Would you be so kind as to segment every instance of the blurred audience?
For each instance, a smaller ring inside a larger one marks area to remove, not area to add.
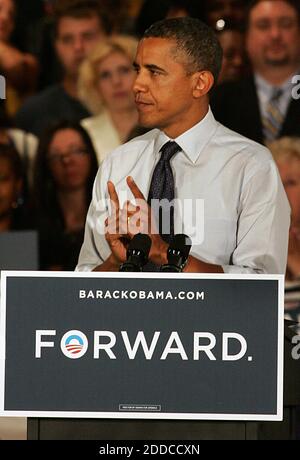
[[[101,4],[101,8],[104,10],[109,24],[109,28],[112,34],[134,34],[134,22],[132,17],[130,17],[129,13],[131,1],[129,0],[98,0]]]
[[[232,21],[238,24],[242,24],[245,19],[246,9],[248,0],[206,0],[206,12],[207,20],[208,24],[214,28],[218,28],[219,24],[224,25],[227,21],[232,22]]]
[[[35,55],[34,51],[35,45],[36,47],[34,29],[35,31],[36,26],[41,20],[44,16],[47,4],[53,4],[53,0],[14,0],[16,7],[15,29],[12,36],[12,40],[14,44],[17,48],[31,53]]]
[[[21,52],[11,43],[11,39],[15,24],[16,6],[14,0],[0,0],[0,72],[6,79],[6,108],[9,115],[14,115],[26,97],[33,93],[36,88],[38,73],[38,64],[36,59],[30,54]]]
[[[254,0],[249,9],[247,24],[246,45],[253,72],[249,77],[235,83],[225,83],[217,88],[212,100],[212,108],[217,119],[226,126],[248,137],[261,143],[272,141],[283,136],[289,136],[300,135],[300,100],[293,99],[292,94],[293,85],[292,78],[295,74],[299,74],[300,66],[300,19],[299,2],[295,0]]]
[[[286,289],[286,312],[289,319],[296,320],[300,325],[300,138],[292,138],[286,137],[269,144],[270,149],[278,166],[279,171],[291,206],[291,222],[289,244],[288,258],[286,278],[287,282]]]
[[[244,76],[247,66],[247,62],[245,48],[245,39],[244,34],[240,28],[228,22],[222,29],[217,31],[218,37],[223,50],[223,61],[219,79],[219,84],[228,81],[236,81],[240,79]]]
[[[38,1],[43,4],[44,10],[44,15],[31,26],[31,39],[29,42],[33,53],[37,56],[40,63],[40,69],[39,88],[43,89],[60,81],[64,75],[64,71],[60,63],[56,53],[53,38],[55,34],[55,25],[58,6],[60,10],[74,8],[75,1],[78,5],[78,0],[50,0],[29,0],[34,2]],[[88,3],[93,9],[96,7],[100,13],[101,19],[105,32],[110,33],[116,21],[112,21],[112,15],[115,19],[119,15],[110,8],[108,9],[105,3],[111,0],[93,0],[93,5],[89,2],[79,0],[80,3],[86,8]]]
[[[83,241],[85,220],[89,204],[91,200],[93,183],[97,170],[97,159],[89,136],[81,126],[68,121],[61,122],[47,132],[42,138],[39,145],[35,167],[34,202],[34,208],[36,216],[36,222],[40,237],[40,260],[42,269],[53,270],[73,270],[76,266],[79,253]]]
[[[35,136],[30,133],[27,133],[19,129],[14,128],[13,125],[6,112],[5,107],[4,101],[0,100],[0,143],[13,146],[17,150],[23,161],[25,170],[27,174],[27,179],[29,183],[29,186],[31,186],[33,181],[33,166],[34,160],[36,153],[37,148],[38,140]]]
[[[63,119],[77,122],[90,114],[81,104],[77,96],[77,84],[79,68],[83,60],[96,44],[106,36],[105,29],[97,0],[59,0],[56,10],[55,37],[55,48],[64,71],[62,82],[54,85],[29,99],[20,110],[16,117],[17,126],[26,131],[39,135],[50,125]]]
[[[212,96],[211,105],[216,118],[226,126],[269,147],[277,164],[291,207],[291,223],[286,278],[285,317],[300,322],[300,98],[294,98],[292,77],[300,72],[300,0],[4,0],[0,0],[0,75],[5,76],[7,84],[7,99],[0,102],[0,232],[37,228],[40,241],[40,264],[42,270],[75,270],[83,241],[86,216],[92,196],[92,189],[98,166],[108,153],[123,142],[145,133],[147,129],[139,126],[132,90],[135,75],[132,66],[137,45],[136,39],[122,34],[141,35],[155,21],[169,17],[192,16],[204,20],[216,30],[224,53],[223,65],[218,85]],[[29,208],[29,191],[33,191]],[[43,91],[36,93],[38,83]],[[129,11],[137,13],[136,19]]]
[[[13,145],[0,143],[0,232],[15,230],[22,230],[32,227],[31,222],[29,218],[29,214],[25,205],[25,181],[26,183],[22,160]]]
[[[194,0],[144,0],[138,16],[136,20],[136,25],[135,30],[138,37],[142,36],[145,30],[152,24],[157,21],[165,18],[185,16],[196,17],[204,21],[205,17],[205,5],[204,1]]]
[[[166,18],[182,17],[188,16],[195,17],[204,21],[205,19],[205,7],[204,2],[200,2],[197,0],[169,0],[169,6],[167,11]]]
[[[55,42],[54,38],[55,34],[55,0],[37,0],[43,5],[44,13],[41,17],[34,22],[30,24],[26,37],[31,36],[27,39],[27,43],[26,45],[37,58],[40,65],[40,71],[38,85],[38,90],[40,91],[50,86],[59,82],[63,79],[64,73],[63,67],[58,58],[55,48]]]
[[[137,123],[138,117],[132,90],[135,74],[132,64],[136,53],[137,42],[134,38],[126,36],[115,36],[98,44],[82,65],[80,70],[78,94],[81,100],[94,115],[81,122],[88,132],[93,142],[96,151],[99,164],[109,152],[126,141],[130,132]]]
[[[217,120],[226,126],[260,143],[265,143],[287,135],[300,135],[300,126],[299,122],[300,110],[300,100],[292,99],[292,77],[300,71],[300,19],[299,4],[294,0],[254,0],[248,10],[246,41],[246,45],[253,72],[248,77],[233,83],[225,83],[217,88],[212,99],[212,107]]]

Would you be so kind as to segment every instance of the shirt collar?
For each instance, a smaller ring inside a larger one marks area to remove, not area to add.
[[[158,153],[164,144],[169,141],[175,141],[181,148],[184,153],[189,159],[191,162],[196,163],[197,160],[202,151],[214,134],[217,128],[218,124],[214,117],[210,108],[209,108],[208,112],[204,118],[190,129],[179,136],[175,139],[170,139],[163,131],[159,131],[158,135],[155,141],[154,148],[155,153]]]
[[[255,74],[255,82],[257,87],[260,92],[261,90],[264,94],[268,95],[269,99],[273,95],[274,89],[281,89],[283,93],[289,92],[291,94],[294,83],[293,85],[292,78],[293,76],[289,77],[284,83],[278,86],[277,85],[275,86],[271,84],[260,75],[259,74]]]

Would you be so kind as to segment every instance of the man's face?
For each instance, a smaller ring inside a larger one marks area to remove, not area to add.
[[[184,63],[174,59],[174,47],[176,47],[176,42],[172,40],[160,38],[146,38],[141,41],[138,47],[137,53],[134,65],[137,73],[133,88],[136,103],[139,115],[139,121],[142,126],[149,128],[158,128],[164,131],[169,137],[174,138],[191,127],[191,120],[194,119],[195,107],[196,100],[193,96],[193,88],[194,80],[193,75],[188,75]]]
[[[280,0],[267,0],[261,2],[254,7],[250,14],[247,38],[247,48],[250,59],[255,69],[259,69],[267,66],[274,67],[292,65],[298,65],[300,58],[300,28],[299,19],[296,10],[290,5],[284,1]]]
[[[245,61],[244,40],[243,34],[238,31],[232,30],[226,30],[219,34],[219,40],[223,50],[223,59],[222,68],[220,76],[219,81],[236,80],[240,79],[242,75]]]
[[[82,62],[98,41],[102,39],[105,35],[97,15],[85,18],[79,18],[65,17],[61,18],[58,25],[56,41],[56,50],[59,58],[67,75],[75,77],[78,75],[78,70]]]

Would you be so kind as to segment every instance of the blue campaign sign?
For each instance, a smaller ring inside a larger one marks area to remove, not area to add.
[[[1,398],[0,414],[44,417],[70,417],[247,420],[278,420],[282,419],[283,376],[283,276],[210,275],[190,274],[129,274],[17,272],[3,272],[1,283],[1,345],[2,354],[0,378]]]

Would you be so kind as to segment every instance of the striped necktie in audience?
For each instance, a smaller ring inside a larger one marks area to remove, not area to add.
[[[266,113],[262,119],[264,139],[267,142],[273,141],[278,138],[279,134],[281,130],[284,119],[284,117],[280,110],[279,101],[282,94],[282,89],[274,89],[273,94],[268,103],[266,109]]]

